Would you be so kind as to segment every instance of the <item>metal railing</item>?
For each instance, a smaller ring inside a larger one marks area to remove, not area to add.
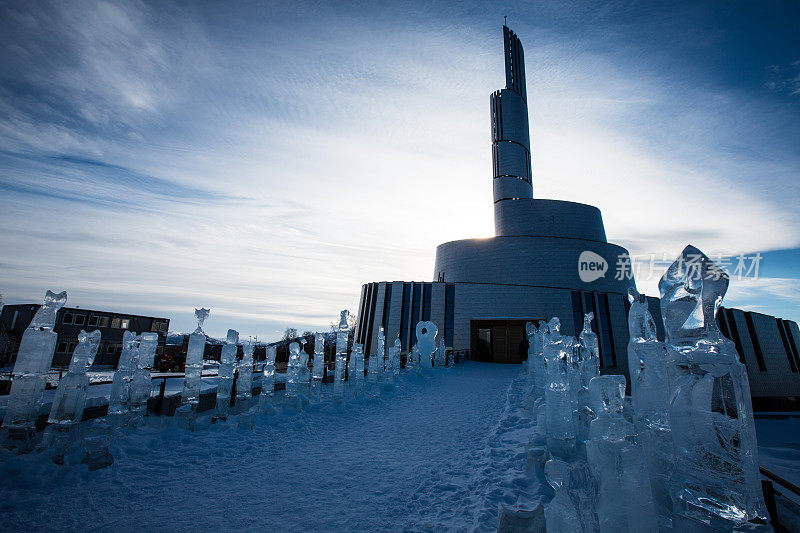
[[[759,471],[765,479],[761,480],[764,498],[771,524],[777,533],[792,532],[797,531],[797,527],[800,522],[800,505],[779,491],[775,489],[775,484],[779,485],[782,489],[791,493],[800,499],[800,487],[764,467],[759,467]]]

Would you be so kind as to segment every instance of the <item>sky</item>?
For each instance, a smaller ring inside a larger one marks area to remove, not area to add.
[[[531,130],[534,197],[584,202],[601,208],[609,241],[625,246],[634,257],[675,257],[689,242],[710,255],[760,257],[758,278],[734,279],[723,304],[800,320],[800,4],[789,2],[263,2],[79,1],[0,2],[0,292],[5,303],[40,302],[45,289],[68,290],[68,305],[170,318],[173,332],[194,329],[193,308],[212,308],[204,330],[221,338],[229,327],[272,341],[288,327],[324,331],[344,307],[356,311],[362,283],[385,280],[432,281],[435,247],[444,241],[493,235],[489,94],[504,85],[502,27],[504,14],[524,45]],[[638,289],[655,296],[662,266],[637,278]]]

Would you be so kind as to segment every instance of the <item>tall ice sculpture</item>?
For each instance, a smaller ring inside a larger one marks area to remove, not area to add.
[[[739,360],[734,344],[720,333],[716,321],[716,314],[728,287],[729,276],[696,247],[688,245],[660,279],[661,309],[669,358],[668,368],[671,391],[670,421],[675,457],[675,466],[671,481],[671,492],[674,505],[674,528],[687,530],[702,521],[727,530],[749,521],[765,522],[767,517],[761,488],[757,456],[756,438],[748,379],[745,367]]]
[[[324,362],[325,356],[324,352],[325,336],[321,333],[315,333],[315,339],[314,356],[313,361],[311,387],[311,396],[314,401],[320,401],[322,389],[322,385],[325,374]]]
[[[236,386],[236,394],[235,413],[241,413],[238,423],[239,427],[246,427],[251,429],[254,425],[254,414],[251,410],[252,396],[252,385],[253,365],[254,343],[249,339],[242,342],[243,350],[243,357],[239,365],[239,371]]]
[[[231,403],[231,397],[235,376],[235,368],[238,360],[237,355],[238,347],[239,333],[235,330],[229,328],[226,338],[226,342],[221,351],[220,363],[218,373],[218,381],[215,410],[212,421],[223,421],[227,420],[228,415]]]
[[[78,336],[78,344],[74,351],[68,372],[60,381],[53,402],[48,420],[49,425],[45,430],[42,446],[52,448],[52,461],[58,464],[63,464],[65,450],[74,442],[78,441],[76,433],[77,424],[81,423],[85,406],[86,394],[89,383],[87,371],[93,362],[98,350],[101,334],[100,330],[96,330],[91,333],[81,331]]]
[[[126,424],[131,408],[131,385],[138,362],[139,348],[139,337],[134,333],[126,330],[123,334],[122,350],[113,379],[108,411],[109,420],[113,426],[121,426]]]
[[[131,384],[131,411],[132,413],[131,426],[138,426],[144,423],[144,418],[147,414],[147,403],[150,397],[152,387],[151,372],[154,364],[158,341],[158,334],[154,332],[144,332],[140,335],[137,367],[134,372]]]
[[[545,400],[547,435],[548,448],[554,456],[565,460],[570,458],[575,449],[576,439],[570,388],[569,358],[576,340],[571,337],[565,337],[560,334],[560,320],[555,317],[548,322],[549,337],[544,346],[544,357],[546,362],[547,376],[547,385],[545,389]]]
[[[651,532],[659,531],[655,506],[652,499],[650,481],[641,445],[631,442],[628,438],[633,432],[633,426],[622,415],[626,378],[620,375],[606,375],[593,378],[590,383],[591,407],[597,418],[591,422],[590,437],[586,444],[586,452],[589,464],[599,485],[598,497],[596,506],[600,533]]]
[[[343,399],[344,390],[345,368],[347,360],[347,353],[349,332],[348,319],[349,313],[346,309],[340,312],[340,320],[338,326],[336,340],[336,348],[334,378],[334,399],[340,403]]]
[[[276,348],[274,345],[266,346],[266,354],[263,368],[262,387],[259,402],[259,410],[263,413],[269,413],[274,395],[275,370],[276,352]]]
[[[429,369],[433,367],[433,355],[436,349],[436,338],[438,329],[435,323],[428,321],[419,321],[416,326],[417,347],[419,356],[419,364],[421,369]]]
[[[636,431],[644,447],[651,479],[651,485],[659,516],[668,526],[672,512],[672,503],[669,493],[669,483],[668,479],[673,463],[672,442],[669,421],[670,390],[667,369],[668,356],[664,343],[657,341],[655,323],[648,309],[646,297],[631,287],[628,297],[631,303],[628,318],[629,331],[628,356],[629,371],[631,378],[631,395]]]
[[[43,304],[36,312],[30,324],[23,334],[13,372],[11,388],[3,421],[3,429],[7,430],[4,445],[8,448],[17,448],[18,453],[26,453],[32,451],[36,420],[38,417],[46,382],[45,374],[51,366],[58,335],[53,331],[58,310],[66,304],[67,294],[64,290],[57,294],[47,290]]]
[[[206,336],[202,328],[204,321],[209,317],[210,309],[202,308],[195,310],[195,315],[198,325],[196,329],[189,337],[185,369],[185,376],[181,399],[181,405],[176,411],[176,415],[182,419],[184,426],[188,429],[193,430],[201,393],[203,360],[205,350]]]

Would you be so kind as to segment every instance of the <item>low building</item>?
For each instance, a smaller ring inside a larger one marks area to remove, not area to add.
[[[64,307],[57,312],[54,331],[59,335],[52,366],[59,368],[68,367],[73,352],[78,343],[78,336],[81,330],[92,331],[99,328],[101,334],[101,343],[94,364],[116,367],[122,350],[122,339],[125,331],[140,332],[154,332],[158,334],[157,358],[163,353],[170,319],[96,310]],[[6,333],[14,344],[4,361],[0,361],[0,366],[13,366],[21,338],[40,306],[39,304],[19,304],[17,305],[5,305],[0,313],[0,320]]]

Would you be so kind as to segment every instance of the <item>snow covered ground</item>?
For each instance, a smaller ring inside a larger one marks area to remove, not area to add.
[[[800,487],[800,413],[792,413],[793,416],[779,415],[773,418],[759,418],[755,420],[758,442],[758,456],[760,465]],[[792,496],[795,501],[799,498]]]
[[[423,376],[405,375],[400,385],[377,400],[324,405],[301,413],[289,412],[262,417],[253,430],[238,429],[234,416],[225,424],[210,425],[208,414],[203,414],[193,434],[169,427],[167,418],[150,417],[149,424],[112,443],[115,465],[92,473],[83,466],[56,467],[42,453],[0,458],[0,522],[4,529],[154,530],[185,531],[228,529],[295,531],[359,531],[496,530],[498,505],[539,498],[550,493],[538,476],[524,477],[524,449],[532,424],[521,408],[524,379],[520,367],[469,362],[453,368],[436,369]]]
[[[453,368],[436,369],[422,376],[405,373],[399,385],[376,400],[351,401],[341,405],[328,403],[300,413],[289,411],[260,417],[254,430],[238,429],[236,416],[224,424],[210,424],[210,412],[201,414],[194,434],[170,426],[171,418],[150,417],[147,424],[112,443],[115,465],[92,473],[82,465],[57,467],[43,454],[16,456],[0,450],[0,523],[4,530],[144,530],[189,531],[219,529],[298,531],[496,531],[499,505],[531,510],[537,501],[548,501],[552,494],[539,469],[525,476],[525,445],[533,429],[529,411],[522,409],[525,381],[520,366],[468,362]],[[800,485],[800,417],[756,420],[761,465]],[[168,389],[179,394],[180,380],[168,380]],[[204,389],[215,388],[216,377],[204,378]],[[100,402],[106,386],[100,384],[94,397]]]

